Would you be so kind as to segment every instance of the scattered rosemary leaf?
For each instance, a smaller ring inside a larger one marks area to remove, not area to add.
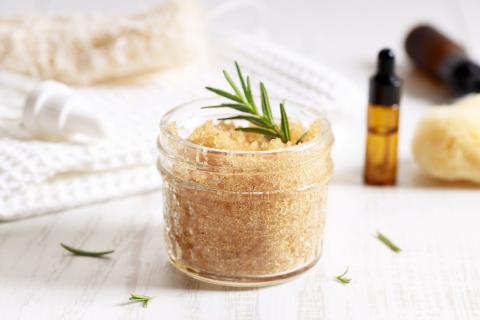
[[[114,250],[102,251],[95,251],[97,252],[91,251],[87,251],[69,246],[62,243],[60,245],[66,250],[73,254],[78,256],[97,257],[101,257],[105,255],[110,254],[114,252]]]
[[[351,282],[351,279],[346,277],[346,276],[348,272],[349,268],[347,267],[345,271],[340,275],[336,276],[335,279],[342,284],[347,284]]]
[[[136,294],[135,293],[131,293],[129,300],[129,301],[134,302],[142,302],[144,308],[146,308],[150,300],[154,298],[149,296]]]
[[[401,250],[398,246],[393,243],[390,239],[383,234],[377,231],[377,235],[376,236],[378,240],[379,240],[396,253],[399,253]]]

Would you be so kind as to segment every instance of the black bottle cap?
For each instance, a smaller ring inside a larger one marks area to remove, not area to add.
[[[461,96],[469,93],[480,92],[480,65],[470,59],[462,46],[456,43],[438,30],[433,27],[426,25],[421,25],[412,29],[407,36],[405,46],[407,53],[415,64],[428,75],[433,76],[446,85],[455,96]]]
[[[370,80],[369,104],[388,106],[399,105],[400,100],[401,79],[395,74],[395,57],[393,51],[389,49],[383,49],[378,53],[377,72]]]
[[[473,62],[467,60],[460,63],[456,66],[451,75],[447,80],[447,83],[455,96],[462,96],[469,93],[480,93],[480,66]]]

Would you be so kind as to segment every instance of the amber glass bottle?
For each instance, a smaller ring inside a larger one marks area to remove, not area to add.
[[[388,49],[384,49],[379,52],[378,59],[377,73],[370,80],[370,89],[367,122],[367,131],[366,152],[364,174],[364,180],[366,184],[379,185],[393,185],[396,183],[397,161],[398,127],[399,129],[399,108],[401,81],[394,72],[395,62],[395,58],[393,52]]]
[[[466,52],[461,46],[450,39],[431,26],[425,25],[421,25],[412,29],[408,34],[405,43],[405,47],[408,55],[420,70],[437,79],[448,87],[455,96],[461,96],[469,93],[480,92],[480,66],[469,58]]]

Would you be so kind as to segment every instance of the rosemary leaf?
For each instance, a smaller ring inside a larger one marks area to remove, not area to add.
[[[267,138],[272,139],[276,137],[277,136],[276,132],[270,129],[263,128],[257,127],[237,127],[239,128],[235,128],[235,130],[240,131],[250,132],[253,133],[257,133],[265,135]]]
[[[234,116],[230,117],[220,118],[217,120],[245,120],[250,122],[258,126],[268,128],[268,124],[266,124],[264,120],[256,116],[240,115],[238,116]]]
[[[70,252],[75,255],[79,256],[94,257],[101,257],[105,255],[110,254],[114,252],[114,250],[102,251],[88,251],[76,248],[61,243],[60,245],[66,250]]]
[[[345,285],[351,282],[351,279],[346,277],[346,276],[348,272],[349,268],[347,267],[345,271],[340,275],[336,276],[335,279],[339,282]]]
[[[131,293],[129,300],[129,301],[134,302],[142,302],[143,306],[143,307],[147,307],[148,303],[153,297],[148,296],[144,295],[134,294],[136,293]]]
[[[263,115],[272,123],[273,123],[273,116],[271,110],[268,94],[265,87],[263,83],[260,83],[261,100],[262,108]]]
[[[248,92],[248,89],[243,76],[241,70],[237,61],[234,62],[236,68],[237,74],[240,81],[243,92],[246,93]],[[246,97],[248,101],[248,97],[246,95]]]
[[[396,253],[399,253],[401,250],[398,246],[393,243],[390,239],[383,234],[377,231],[377,236],[376,234],[377,239],[381,241],[383,243],[389,248]]]
[[[295,144],[299,145],[298,144],[303,142],[303,140],[306,136],[308,132],[308,130],[304,132],[298,139],[295,143]]]
[[[286,143],[289,141],[290,141],[290,131],[288,119],[287,115],[285,111],[284,102],[280,103],[281,123],[281,130],[283,138],[282,140],[285,144]]]
[[[254,113],[258,113],[258,112],[253,96],[252,89],[250,81],[250,79],[247,75],[246,80],[247,78],[247,84],[246,97],[248,101],[251,105],[252,109],[253,109]]]
[[[230,93],[220,89],[210,87],[206,87],[206,89],[218,95],[222,96],[226,98],[243,104],[243,103],[242,99]]]
[[[237,97],[241,99],[243,101],[241,92],[240,91],[233,81],[230,76],[226,70],[223,70],[223,73],[225,78],[230,85],[231,87],[234,91],[235,92]]]
[[[239,89],[230,76],[227,71],[223,71],[224,76],[232,89],[234,90],[235,94],[219,89],[210,87],[206,87],[206,89],[218,95],[233,101],[237,103],[227,103],[214,106],[207,106],[202,108],[231,108],[246,114],[233,117],[223,118],[219,120],[232,120],[236,119],[248,121],[259,127],[245,128],[237,128],[238,130],[263,134],[268,138],[272,139],[277,137],[281,139],[284,144],[291,140],[290,131],[288,118],[285,109],[284,103],[280,103],[281,122],[279,127],[275,122],[271,109],[268,94],[264,84],[260,82],[260,96],[261,100],[262,114],[258,112],[253,96],[250,79],[247,75],[246,81],[239,65],[236,61],[235,64],[236,69],[243,93]]]
[[[207,106],[201,108],[203,109],[222,108],[231,108],[241,112],[249,113],[250,109],[241,104],[219,104],[221,105]]]

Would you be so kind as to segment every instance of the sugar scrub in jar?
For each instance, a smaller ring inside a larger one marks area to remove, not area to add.
[[[254,287],[279,283],[302,273],[314,266],[321,254],[324,231],[327,184],[332,174],[332,162],[330,153],[333,142],[333,136],[328,121],[315,109],[293,103],[268,98],[265,91],[258,100],[259,106],[252,110],[219,106],[226,104],[224,98],[215,98],[193,101],[172,109],[163,117],[158,142],[159,153],[158,168],[163,178],[163,209],[165,221],[165,237],[169,259],[174,266],[193,278],[222,285]],[[282,104],[283,109],[268,107],[267,113],[258,111],[267,98],[271,106]],[[246,91],[245,102],[255,101]],[[247,115],[264,120],[246,119]],[[201,108],[206,106],[218,106],[214,108]]]

